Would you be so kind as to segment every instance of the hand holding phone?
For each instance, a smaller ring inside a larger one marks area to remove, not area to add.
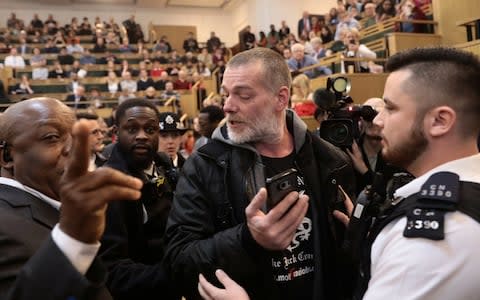
[[[298,173],[296,169],[290,168],[272,177],[266,178],[266,185],[268,197],[267,202],[267,209],[269,210],[272,208],[285,198],[290,192],[294,191],[298,191],[298,184],[297,177]]]

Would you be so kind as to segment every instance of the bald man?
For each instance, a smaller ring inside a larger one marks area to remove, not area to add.
[[[139,180],[108,168],[98,169],[92,173],[87,171],[90,154],[88,140],[91,128],[89,121],[83,120],[75,124],[75,117],[72,111],[58,100],[47,98],[34,98],[10,106],[0,118],[0,165],[11,177],[0,177],[0,256],[2,260],[0,267],[0,299],[112,299],[104,285],[106,273],[95,257],[100,246],[99,241],[105,225],[105,210],[108,202],[116,198],[134,200],[139,198],[142,184]]]
[[[394,173],[400,172],[401,170],[390,165],[385,162],[381,154],[382,146],[382,139],[379,127],[372,123],[374,117],[383,110],[385,105],[383,99],[379,98],[369,98],[363,105],[371,108],[370,113],[363,116],[360,120],[360,129],[362,133],[358,141],[353,144],[351,149],[346,149],[353,162],[356,174],[357,190],[357,194],[361,192],[366,186],[373,183],[374,175],[378,172],[383,174],[386,180],[390,179]]]

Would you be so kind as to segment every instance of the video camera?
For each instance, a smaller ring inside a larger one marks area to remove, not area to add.
[[[333,78],[329,77],[327,80],[327,85],[326,89],[317,89],[314,94],[313,98],[316,106],[328,112],[328,119],[321,123],[320,132],[321,137],[332,144],[341,148],[346,148],[351,147],[354,141],[360,137],[360,131],[358,125],[360,118],[367,121],[373,121],[377,113],[371,106],[363,106],[353,104],[353,100],[348,94],[351,88],[350,81],[345,77],[337,77]]]

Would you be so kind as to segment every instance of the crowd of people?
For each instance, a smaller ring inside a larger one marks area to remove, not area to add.
[[[165,35],[154,41],[145,42],[140,26],[133,15],[119,26],[112,17],[106,22],[97,17],[92,25],[86,16],[80,24],[75,16],[68,25],[61,26],[51,15],[43,22],[36,13],[28,26],[13,13],[7,21],[7,31],[0,36],[3,53],[8,53],[4,60],[3,66],[12,68],[18,74],[17,78],[22,77],[22,82],[9,86],[9,93],[13,95],[25,94],[24,98],[28,98],[28,94],[38,94],[33,87],[19,89],[18,85],[26,86],[23,74],[34,80],[57,79],[69,82],[64,92],[70,92],[72,97],[100,105],[102,100],[97,97],[98,92],[104,93],[102,98],[110,100],[120,98],[120,102],[126,99],[138,96],[144,97],[147,89],[153,88],[157,104],[161,105],[170,98],[172,92],[166,89],[166,82],[172,82],[177,93],[189,89],[196,84],[202,90],[202,78],[209,77],[216,68],[223,68],[227,59],[225,47],[213,31],[204,47],[200,48],[196,39],[191,31],[186,37],[182,49],[173,49]],[[104,77],[105,86],[96,86],[90,90],[81,81],[96,77]],[[131,59],[118,59],[119,54],[128,54]],[[76,90],[79,84],[85,92],[85,96]],[[53,68],[49,64],[49,60],[53,60]],[[76,103],[71,106],[79,107]]]
[[[156,295],[164,299],[195,298],[214,299],[382,299],[394,293],[402,298],[437,299],[444,296],[472,300],[479,292],[475,279],[480,266],[475,258],[480,228],[478,210],[478,172],[479,94],[473,83],[480,77],[480,61],[472,54],[448,48],[413,49],[391,57],[386,65],[390,72],[382,99],[370,99],[365,103],[374,113],[373,117],[361,119],[362,137],[349,149],[341,150],[307,129],[305,123],[289,108],[291,76],[283,57],[270,49],[259,47],[236,54],[227,64],[222,83],[226,96],[224,106],[205,106],[196,125],[204,138],[185,161],[179,145],[187,130],[176,113],[160,113],[152,102],[138,98],[125,100],[116,108],[114,123],[115,141],[104,148],[105,125],[99,116],[75,113],[60,101],[49,98],[34,98],[11,105],[0,117],[1,160],[0,233],[4,242],[0,249],[4,262],[0,270],[0,292],[8,299],[62,299],[68,296],[80,299],[137,299]],[[390,184],[383,187],[385,205],[358,244],[351,237],[362,214],[356,210],[364,194],[359,190],[373,183],[372,174],[379,171],[388,174]],[[291,186],[276,205],[268,204],[276,192]]]

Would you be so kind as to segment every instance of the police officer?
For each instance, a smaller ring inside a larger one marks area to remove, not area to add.
[[[478,201],[480,197],[480,156],[477,149],[477,136],[480,129],[480,91],[476,85],[480,79],[480,62],[474,55],[462,51],[440,47],[436,48],[414,49],[392,56],[387,63],[387,69],[391,73],[387,79],[384,92],[385,109],[377,115],[373,122],[380,127],[383,145],[382,154],[389,162],[403,168],[415,176],[414,180],[396,190],[390,205],[376,221],[370,231],[364,246],[361,277],[357,297],[369,300],[391,298],[393,294],[396,299],[477,299],[480,291],[477,279],[480,274],[480,261],[476,250],[480,247],[480,218]]]

